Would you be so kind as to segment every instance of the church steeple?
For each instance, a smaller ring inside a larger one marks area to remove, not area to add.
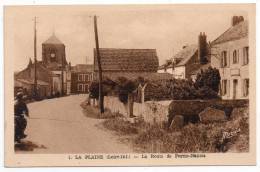
[[[65,46],[56,36],[54,30],[52,34],[45,42],[42,43],[42,57],[43,61],[47,68],[49,68],[53,70],[61,70],[62,66],[64,65],[66,66],[67,64],[65,50]]]
[[[50,37],[42,44],[58,44],[65,45],[56,37],[55,32],[53,32],[51,37]]]

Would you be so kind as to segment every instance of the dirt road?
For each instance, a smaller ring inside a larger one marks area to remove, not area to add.
[[[103,121],[99,119],[89,118],[84,115],[80,106],[80,103],[84,101],[87,95],[75,95],[66,97],[45,100],[28,104],[30,115],[27,128],[25,132],[28,136],[24,141],[30,141],[39,146],[42,145],[42,148],[37,148],[27,153],[131,153],[133,149],[128,146],[119,142],[118,137],[103,128],[97,127],[97,125]]]

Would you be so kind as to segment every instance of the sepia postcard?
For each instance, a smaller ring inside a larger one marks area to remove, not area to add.
[[[178,4],[148,5],[50,5],[4,6],[4,51],[5,115],[5,167],[62,166],[160,166],[183,165],[256,165],[256,111],[255,107],[256,79],[256,55],[255,4]]]

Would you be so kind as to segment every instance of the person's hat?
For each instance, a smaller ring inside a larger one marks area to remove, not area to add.
[[[23,93],[22,92],[18,92],[16,95],[17,100],[18,99],[22,99],[23,97]]]

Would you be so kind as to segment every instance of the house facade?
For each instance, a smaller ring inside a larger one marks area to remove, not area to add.
[[[171,60],[167,60],[166,63],[158,67],[158,68],[157,72],[160,73],[168,73],[173,75],[174,73],[174,64],[173,60],[169,59]]]
[[[243,17],[239,16],[234,16],[232,19],[232,26],[225,32],[212,42],[211,51],[211,63],[212,67],[218,68],[221,76],[221,95],[223,99],[248,99],[249,95],[249,51],[248,28],[248,21],[244,21]]]
[[[71,94],[84,94],[89,93],[89,87],[94,78],[93,67],[93,65],[83,64],[79,64],[77,65],[72,67],[71,70]]]

